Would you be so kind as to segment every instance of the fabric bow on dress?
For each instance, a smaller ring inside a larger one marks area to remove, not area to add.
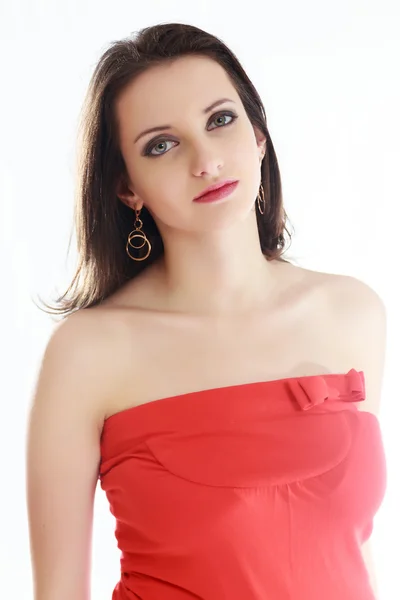
[[[317,405],[323,404],[326,400],[336,400],[354,402],[365,400],[365,382],[364,373],[351,368],[344,378],[340,379],[340,385],[338,385],[338,378],[333,376],[332,386],[329,382],[330,374],[326,377],[322,376],[308,376],[290,379],[287,380],[287,385],[293,394],[301,409],[306,411]]]

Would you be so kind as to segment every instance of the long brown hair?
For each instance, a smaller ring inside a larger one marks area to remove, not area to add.
[[[134,78],[152,66],[159,65],[186,55],[201,55],[210,57],[225,69],[239,95],[249,119],[266,137],[266,150],[261,167],[261,179],[265,200],[265,214],[256,211],[261,250],[268,260],[279,260],[285,249],[285,231],[290,241],[292,236],[286,225],[287,216],[283,206],[280,174],[277,159],[267,126],[265,110],[260,96],[233,52],[218,38],[192,25],[176,23],[167,23],[144,28],[134,35],[112,43],[101,57],[91,78],[81,112],[79,123],[74,221],[78,254],[78,265],[73,279],[66,292],[56,300],[56,307],[43,302],[48,309],[44,312],[66,316],[76,310],[99,304],[128,280],[132,279],[161,256],[164,250],[162,239],[154,220],[144,205],[140,215],[144,230],[152,245],[151,255],[145,261],[135,262],[127,255],[125,247],[128,236],[132,229],[135,215],[118,197],[116,193],[119,181],[127,176],[126,168],[118,143],[118,130],[114,106],[117,97]]]

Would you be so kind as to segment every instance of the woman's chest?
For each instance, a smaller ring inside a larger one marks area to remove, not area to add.
[[[116,352],[118,359],[123,356],[124,368],[120,387],[108,414],[154,400],[207,389],[284,378],[333,372],[346,372],[353,366],[347,362],[343,349],[346,344],[333,343],[335,325],[321,299],[310,296],[285,310],[245,317],[212,319],[203,318],[143,316],[134,323],[127,323],[121,346]]]

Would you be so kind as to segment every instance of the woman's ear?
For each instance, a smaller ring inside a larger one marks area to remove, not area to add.
[[[139,210],[143,207],[143,202],[139,199],[135,193],[131,191],[126,182],[124,178],[121,178],[118,184],[116,193],[119,199],[130,208]]]
[[[255,128],[255,134],[258,148],[259,152],[259,156],[260,162],[261,162],[265,155],[266,149],[266,138],[264,134],[257,128]]]

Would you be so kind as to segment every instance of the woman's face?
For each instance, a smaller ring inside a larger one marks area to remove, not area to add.
[[[239,96],[223,68],[210,58],[199,56],[184,56],[169,64],[153,67],[140,75],[122,92],[115,105],[119,132],[120,146],[130,180],[118,189],[119,198],[133,208],[146,207],[152,215],[161,233],[166,233],[168,229],[198,232],[205,232],[225,227],[243,220],[253,208],[258,192],[261,178],[260,163],[265,150],[265,137],[254,129],[247,116]],[[192,199],[210,185],[224,179],[238,179],[239,183],[235,190],[224,202],[213,204],[194,203]],[[144,130],[165,125],[170,127],[140,136]],[[205,113],[205,109],[221,99],[225,100]]]

